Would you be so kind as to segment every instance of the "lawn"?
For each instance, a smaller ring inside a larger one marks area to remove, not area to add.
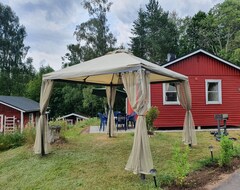
[[[43,157],[33,154],[32,147],[28,145],[6,151],[0,152],[0,189],[10,190],[19,189],[57,189],[61,190],[72,189],[101,189],[105,190],[116,189],[132,190],[136,189],[155,189],[152,176],[147,176],[145,182],[141,181],[139,176],[125,170],[124,168],[131,150],[133,139],[133,133],[118,134],[116,138],[110,138],[105,134],[95,134],[81,133],[82,128],[75,127],[66,131],[65,136],[68,142],[66,143],[57,143],[52,146],[52,153],[47,156]],[[167,133],[157,133],[153,136],[149,138],[155,168],[157,169],[157,184],[166,183],[171,180],[173,163],[171,163],[172,152],[174,144],[182,144],[181,139],[182,133],[175,132]],[[201,166],[202,162],[210,157],[208,146],[214,145],[214,157],[218,154],[219,148],[219,144],[209,132],[197,132],[198,145],[193,147],[190,151],[189,155],[191,166],[191,170],[195,170]],[[230,131],[230,136],[238,138],[240,131]]]

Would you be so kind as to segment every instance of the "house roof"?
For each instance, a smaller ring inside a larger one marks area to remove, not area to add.
[[[199,53],[202,53],[217,60],[230,66],[236,68],[234,69],[240,70],[240,67],[237,66],[231,63],[230,62],[223,59],[208,52],[202,49],[198,49],[200,50],[197,50],[191,53],[179,58],[169,62],[161,66],[163,67],[167,67],[180,61],[195,55]]]
[[[72,116],[75,116],[82,119],[89,119],[87,117],[74,113],[69,114],[61,117],[59,118],[62,119]]]
[[[40,110],[39,103],[30,99],[24,97],[10,96],[0,96],[0,103],[1,103],[8,106],[18,110],[20,111],[27,112],[39,111]]]

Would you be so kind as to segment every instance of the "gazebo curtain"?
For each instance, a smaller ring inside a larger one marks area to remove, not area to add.
[[[106,88],[106,92],[107,98],[109,109],[108,113],[107,128],[107,132],[108,132],[110,137],[114,136],[115,130],[116,130],[115,123],[113,108],[114,106],[116,94],[116,87],[111,86],[107,86]]]
[[[34,147],[34,152],[37,154],[48,154],[50,150],[50,147],[48,141],[48,132],[47,119],[45,113],[47,109],[53,86],[53,81],[51,80],[43,80],[41,88],[40,101],[40,115],[36,128],[36,135]],[[44,150],[41,149],[43,148]]]
[[[189,145],[197,145],[197,141],[195,129],[195,126],[191,110],[192,106],[191,90],[190,89],[189,83],[188,81],[184,81],[180,83],[176,83],[178,97],[180,102],[182,106],[186,111],[184,122],[183,131],[183,140],[184,144]]]
[[[138,71],[134,72],[122,73],[122,80],[130,102],[131,106],[138,116],[136,123],[134,139],[132,150],[127,163],[125,169],[131,171],[136,174],[150,174],[150,170],[153,169],[153,162],[147,132],[146,121],[146,117],[145,115],[148,109],[149,95],[148,91],[150,83],[148,73],[143,69],[139,69]]]

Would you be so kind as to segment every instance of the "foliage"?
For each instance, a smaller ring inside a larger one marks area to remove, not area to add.
[[[49,66],[44,67],[43,65],[42,65],[39,70],[39,72],[37,72],[33,79],[28,82],[26,86],[25,95],[26,96],[29,98],[38,102],[40,101],[40,93],[42,81],[42,75],[55,71]]]
[[[26,58],[27,53],[30,48],[24,45],[24,40],[27,34],[24,26],[20,25],[19,19],[9,6],[6,6],[0,3],[0,83],[1,95],[23,95],[27,82],[32,79],[35,73],[35,69],[32,65],[33,58]]]
[[[222,166],[229,166],[230,164],[231,159],[233,156],[234,151],[233,150],[233,144],[232,140],[229,139],[229,137],[222,135],[221,137],[220,144],[220,148],[219,165]]]
[[[101,56],[114,49],[114,46],[116,42],[116,38],[113,35],[109,30],[107,23],[107,14],[110,10],[112,3],[107,0],[84,0],[82,4],[84,8],[88,11],[90,19],[87,21],[76,26],[76,30],[75,30],[74,34],[78,43],[74,45],[74,44],[69,45],[67,49],[71,52],[64,55],[63,59],[63,67],[70,65],[72,65],[95,58]]]
[[[233,148],[233,156],[238,157],[240,157],[240,144],[235,144]]]
[[[94,117],[92,118],[90,118],[86,120],[80,121],[76,124],[76,127],[81,128],[88,126],[95,126],[99,125],[100,122],[98,118]]]
[[[52,126],[60,126],[61,127],[61,131],[64,131],[68,129],[69,128],[69,124],[68,126],[67,121],[63,120],[58,119],[60,120],[55,120],[49,121],[49,124],[47,125]]]
[[[162,63],[166,62],[167,54],[170,53],[177,54],[177,47],[178,33],[176,24],[167,11],[165,13],[159,4],[157,0],[150,0],[146,7],[146,12],[142,9],[139,10],[137,20],[134,21],[133,26],[132,32],[133,36],[131,39],[131,49],[135,55],[148,60],[158,63]]]
[[[0,134],[0,151],[18,147],[23,145],[24,143],[24,137],[21,133],[17,132],[13,133],[11,133],[3,135],[4,134]]]
[[[176,182],[177,184],[182,185],[183,185],[184,180],[189,172],[190,170],[190,165],[188,160],[189,154],[189,150],[188,146],[183,150],[181,150],[181,147],[179,145],[175,144],[174,148],[173,146],[173,151],[172,162],[174,166],[174,167],[173,171],[175,176]]]
[[[155,118],[156,120],[158,116],[160,112],[159,113],[158,107],[154,106],[155,107],[151,107],[148,111],[146,115],[146,122],[148,131],[152,131],[153,129],[153,125]]]
[[[239,20],[240,14],[239,10],[240,6],[240,1],[236,0],[225,0],[224,2],[216,5],[207,13],[200,11],[193,16],[192,18],[188,17],[182,20],[182,23],[180,33],[179,46],[180,56],[191,52],[194,50],[201,48],[206,50],[213,54],[223,58],[231,61],[236,64],[240,64],[239,43],[239,39],[240,22]]]
[[[36,135],[36,131],[34,126],[32,125],[28,125],[28,126],[24,128],[23,132],[24,140],[25,144],[32,145],[34,144]]]

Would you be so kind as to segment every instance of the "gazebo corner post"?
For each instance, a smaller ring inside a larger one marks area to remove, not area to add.
[[[112,106],[112,81],[110,84],[110,99],[109,112],[110,112],[109,115],[109,138],[111,138],[112,137],[111,132],[112,132],[111,129],[111,123],[112,109],[113,109]]]
[[[44,156],[45,154],[45,150],[44,146],[45,142],[44,133],[44,127],[42,127],[41,130],[41,156]],[[43,118],[43,115],[42,116]]]

